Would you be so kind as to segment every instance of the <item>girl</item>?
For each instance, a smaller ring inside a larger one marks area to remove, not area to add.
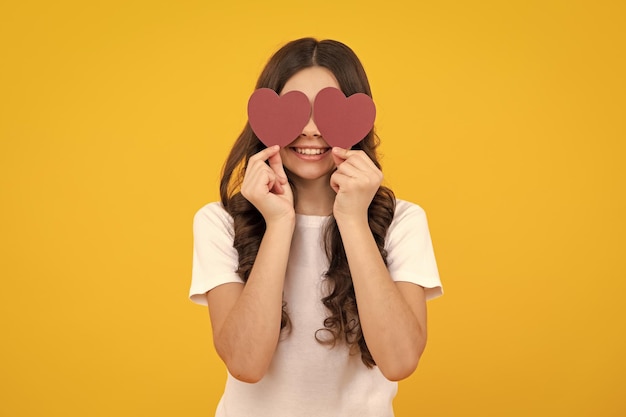
[[[211,203],[199,210],[194,219],[194,255],[190,298],[209,307],[215,349],[228,369],[226,387],[215,416],[321,417],[328,416],[393,417],[392,400],[397,390],[397,381],[412,375],[426,344],[426,300],[442,293],[424,210],[409,202],[396,200],[391,190],[381,185],[382,175],[376,153],[378,139],[373,130],[351,149],[330,148],[311,118],[298,137],[285,147],[264,147],[247,123],[225,162],[221,184],[221,203]],[[257,88],[271,88],[281,96],[293,90],[304,93],[312,104],[318,92],[327,87],[339,88],[346,96],[361,92],[371,97],[369,84],[361,63],[352,50],[340,42],[307,38],[290,42],[274,54],[258,79]]]

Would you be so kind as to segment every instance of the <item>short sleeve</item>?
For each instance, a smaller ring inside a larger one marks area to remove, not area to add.
[[[424,287],[427,300],[435,298],[443,294],[442,286],[440,280],[432,243],[425,213],[423,209],[417,205],[401,200],[397,200],[395,215],[387,234],[386,244],[388,269],[393,280],[398,281],[410,282]]]
[[[233,246],[233,231],[232,218],[224,209],[221,204],[216,202],[206,205],[195,214],[193,224],[193,258],[191,286],[189,296],[192,301],[198,304],[207,305],[205,293],[222,284],[233,282],[243,282],[236,272],[238,265],[238,255],[236,250]]]

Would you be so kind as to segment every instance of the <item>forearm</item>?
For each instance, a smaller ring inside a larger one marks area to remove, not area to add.
[[[246,284],[220,327],[214,335],[214,342],[217,350],[233,376],[249,382],[256,382],[264,375],[272,359],[279,338],[282,309],[284,280],[294,225],[288,221],[269,225],[261,242],[255,262]]]
[[[353,280],[361,327],[368,347],[381,372],[389,379],[398,380],[408,377],[415,369],[426,343],[425,310],[420,310],[419,306],[410,306],[398,286],[391,278],[367,223],[367,218],[356,221],[338,223]]]

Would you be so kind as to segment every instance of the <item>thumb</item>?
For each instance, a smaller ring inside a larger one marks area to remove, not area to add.
[[[268,158],[269,165],[272,170],[276,175],[276,181],[273,185],[270,191],[276,194],[284,194],[284,189],[283,185],[287,184],[288,180],[283,166],[281,157],[279,152],[277,152]]]
[[[282,160],[279,151],[277,153],[268,158],[269,166],[276,174],[281,180],[280,182],[284,184],[286,182],[287,178],[282,162]]]
[[[342,163],[347,159],[346,152],[347,154],[347,150],[339,147],[333,147],[332,151],[332,155],[335,165],[338,166]]]

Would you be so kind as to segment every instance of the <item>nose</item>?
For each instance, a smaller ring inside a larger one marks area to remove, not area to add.
[[[313,120],[313,117],[311,117],[308,122],[304,127],[300,136],[303,137],[308,137],[312,138],[321,136],[321,135],[316,125]]]

